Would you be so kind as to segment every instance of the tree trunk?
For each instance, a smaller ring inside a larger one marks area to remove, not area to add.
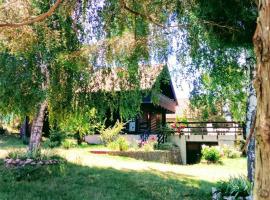
[[[247,110],[246,117],[246,138],[248,138],[251,133],[251,130],[254,123],[256,112],[257,99],[256,98],[256,92],[253,83],[255,75],[254,70],[254,64],[253,62],[248,64],[249,83],[248,90]],[[255,132],[253,132],[248,144],[247,157],[248,163],[247,168],[248,166],[248,178],[252,183],[254,182],[255,168]]]
[[[30,132],[29,128],[30,130],[29,120],[29,116],[25,116],[25,118],[21,126],[20,131],[20,137],[23,141],[23,142],[27,144],[28,143],[28,139],[30,136]]]
[[[75,135],[75,136],[77,140],[77,144],[80,145],[82,144],[83,140],[83,139],[79,131],[77,131]]]
[[[30,153],[34,153],[40,150],[40,146],[42,134],[42,130],[43,128],[45,115],[48,107],[48,102],[46,98],[40,105],[38,111],[38,112],[32,123],[31,131],[31,135],[29,143],[29,149],[28,149]],[[40,56],[40,65],[39,65],[41,73],[44,77],[44,81],[42,83],[42,89],[45,93],[47,89],[48,89],[50,81],[50,76],[47,64],[42,62],[42,55],[38,55]]]
[[[269,114],[270,108],[270,36],[269,32],[270,24],[270,0],[259,0],[258,3],[258,13],[257,26],[255,34],[253,39],[257,61],[256,76],[255,83],[254,85],[256,90],[257,96],[257,106],[256,129],[256,142],[255,149],[256,147],[255,170],[254,198],[254,200],[270,200],[270,112]]]
[[[42,102],[39,108],[38,113],[34,120],[33,121],[31,131],[31,135],[29,143],[29,152],[34,153],[32,152],[36,152],[39,150],[41,141],[42,134],[42,130],[44,121],[45,112],[47,108],[47,101],[45,100],[46,101]]]
[[[29,125],[29,117],[27,116],[25,116],[25,118],[21,125],[20,130],[20,138],[22,139],[27,136],[27,132]]]

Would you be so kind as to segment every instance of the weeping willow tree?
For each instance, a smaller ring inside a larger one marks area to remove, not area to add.
[[[151,65],[151,58],[164,63],[166,51],[166,44],[162,30],[157,29],[157,24],[152,26],[149,21],[154,22],[154,18],[149,18],[145,15],[137,12],[145,9],[144,4],[140,2],[127,3],[122,1],[105,1],[100,4],[86,1],[79,2],[75,1],[57,1],[53,3],[49,1],[26,1],[22,0],[15,3],[7,2],[2,4],[1,21],[6,21],[0,25],[1,47],[1,67],[0,86],[2,99],[1,104],[1,113],[13,113],[21,117],[30,116],[32,123],[31,136],[29,144],[29,152],[39,151],[45,112],[49,111],[49,118],[53,126],[67,122],[72,128],[74,124],[81,124],[75,132],[82,130],[86,133],[89,121],[86,116],[94,107],[100,119],[106,117],[109,111],[112,117],[115,112],[120,113],[120,118],[124,120],[135,116],[139,112],[142,96],[138,69],[140,64]],[[118,75],[127,80],[130,90],[122,92],[114,91],[103,91],[89,92],[89,86],[93,76],[99,69],[123,67],[127,73]],[[167,4],[160,2],[147,9],[164,11],[162,15],[157,15],[159,20],[165,21],[167,13],[163,6]],[[90,21],[90,29],[95,33],[91,35],[87,30],[87,20]],[[91,18],[91,5],[96,10],[95,18]],[[155,52],[151,54],[151,49],[155,49]]]
[[[230,0],[226,1],[218,0],[170,1],[158,1],[108,0],[103,2],[89,1],[68,1],[56,0],[53,5],[48,1],[43,2],[35,1],[18,0],[15,4],[11,2],[2,3],[1,12],[1,49],[4,57],[8,57],[9,62],[19,62],[15,65],[20,69],[23,62],[32,62],[33,69],[28,75],[33,77],[27,81],[23,78],[24,83],[29,85],[24,93],[17,86],[18,92],[11,93],[9,97],[25,94],[35,97],[29,105],[31,109],[19,107],[14,98],[10,98],[5,101],[5,109],[12,108],[20,113],[35,113],[32,135],[40,137],[40,129],[44,108],[48,107],[52,115],[60,115],[55,119],[62,119],[63,114],[73,109],[82,108],[95,98],[91,94],[71,92],[72,90],[86,88],[90,70],[94,71],[97,66],[109,67],[122,65],[127,68],[129,72],[127,78],[131,80],[138,75],[138,64],[150,62],[151,56],[149,49],[161,47],[166,47],[166,42],[162,39],[168,32],[163,30],[171,28],[166,22],[170,15],[176,13],[179,17],[176,27],[188,32],[190,38],[189,43],[192,57],[203,44],[225,52],[231,49],[242,48],[252,49],[252,39],[256,25],[257,10],[259,15],[256,32],[254,38],[255,52],[257,60],[257,75],[255,87],[258,97],[258,105],[256,127],[256,159],[255,199],[269,199],[270,194],[269,187],[269,120],[268,106],[269,102],[269,29],[269,10],[270,4],[268,0],[257,1],[257,6],[253,0]],[[89,5],[98,5],[98,15],[102,17],[95,21],[95,27],[102,27],[102,31],[90,30],[100,37],[93,39],[91,44],[85,46],[79,38],[84,38],[83,25],[89,16],[85,15],[82,20],[75,13],[89,13]],[[35,148],[39,146],[39,138],[31,142]],[[132,82],[136,91],[138,87],[138,82],[135,78]],[[127,32],[130,37],[125,37],[124,42],[119,42]],[[52,87],[53,80],[58,87]],[[166,51],[162,51],[162,55],[166,55]],[[1,90],[8,90],[2,86]],[[4,67],[9,64],[4,62]],[[155,44],[150,45],[152,40]],[[69,83],[72,87],[67,86]]]

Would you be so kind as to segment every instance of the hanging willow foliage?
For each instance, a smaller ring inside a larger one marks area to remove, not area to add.
[[[0,70],[6,72],[0,75],[0,86],[2,98],[1,105],[1,112],[10,113],[15,113],[22,117],[29,114],[33,118],[40,102],[47,99],[51,124],[55,125],[71,117],[73,112],[76,119],[75,113],[86,113],[95,108],[100,119],[108,118],[112,121],[117,113],[122,120],[127,120],[139,113],[142,97],[142,92],[140,87],[139,68],[140,64],[151,65],[151,49],[158,49],[155,59],[164,62],[166,50],[166,40],[161,30],[154,28],[160,23],[164,23],[172,9],[173,4],[159,1],[153,4],[149,1],[122,1],[110,0],[102,3],[91,1],[62,1],[48,18],[36,22],[15,28],[11,27],[6,27],[0,30],[0,48],[4,53],[0,55],[1,66]],[[91,79],[97,71],[105,68],[124,68],[127,73],[124,77],[132,87],[132,90],[118,91],[100,91],[92,92],[86,91],[90,84]],[[31,5],[23,0],[14,6],[3,3],[1,9],[5,11],[1,13],[0,20],[8,22],[13,21],[18,23],[23,19],[49,12],[54,5],[49,1],[31,1]],[[48,71],[46,77],[39,67],[44,65]],[[87,30],[87,20],[91,25],[92,36]],[[43,87],[44,82],[48,82],[46,88]],[[150,91],[145,91],[144,95],[148,95]],[[88,13],[91,8],[94,14]],[[16,12],[22,7],[21,12]],[[151,13],[152,17],[146,17]],[[92,38],[96,42],[91,42]]]

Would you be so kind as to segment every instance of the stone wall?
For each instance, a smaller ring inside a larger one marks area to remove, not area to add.
[[[107,153],[110,155],[119,156],[123,156],[137,159],[146,161],[150,161],[163,163],[182,164],[181,154],[180,149],[174,149],[176,150],[166,151],[151,151],[147,152],[143,151],[111,151]]]

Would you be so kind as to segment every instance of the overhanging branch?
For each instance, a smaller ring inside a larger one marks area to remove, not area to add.
[[[120,0],[120,4],[122,8],[135,15],[138,16],[142,17],[142,18],[147,20],[156,25],[160,27],[165,28],[165,26],[161,23],[156,21],[152,16],[141,13],[134,10],[129,7],[128,6],[124,0]]]
[[[30,25],[34,23],[42,21],[47,18],[51,16],[55,11],[62,1],[63,0],[57,0],[53,6],[45,13],[42,14],[35,17],[33,17],[25,21],[20,22],[16,23],[0,23],[0,28],[5,27],[16,28],[26,25]]]
[[[167,26],[162,23],[157,21],[150,15],[145,14],[134,10],[132,8],[128,7],[127,2],[126,4],[125,0],[120,0],[120,4],[122,8],[126,10],[132,14],[139,16],[153,24],[163,28],[174,28],[172,27],[185,28],[189,26],[186,24],[179,24],[171,26]],[[199,20],[199,23],[207,25],[214,26],[224,29],[226,29],[234,31],[240,31],[230,26],[222,25],[212,21],[203,20]]]

